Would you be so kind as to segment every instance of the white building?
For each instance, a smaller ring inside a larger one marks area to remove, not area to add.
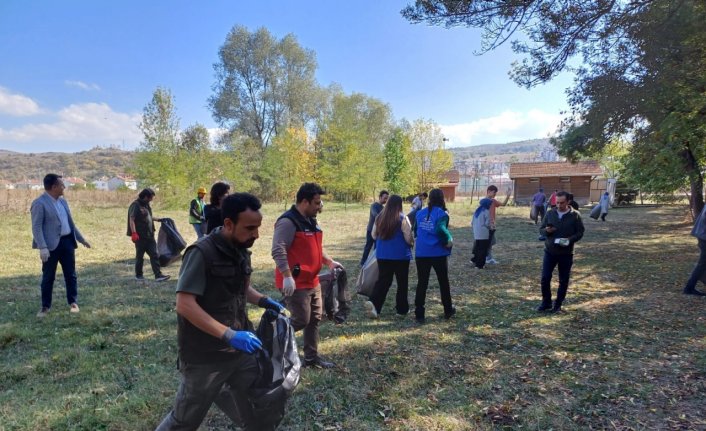
[[[17,189],[32,190],[42,190],[44,189],[43,182],[38,180],[25,180],[18,182],[15,185],[16,190]]]
[[[96,190],[109,190],[108,180],[106,177],[102,177],[98,179],[91,182],[94,184]]]
[[[137,190],[137,181],[131,177],[125,176],[115,176],[107,181],[109,191],[110,190],[115,190],[122,187],[125,187],[131,190]]]

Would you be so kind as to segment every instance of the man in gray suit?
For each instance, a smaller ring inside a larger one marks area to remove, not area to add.
[[[78,242],[90,249],[90,244],[85,240],[74,223],[67,202],[62,198],[65,187],[61,176],[54,174],[47,174],[44,179],[45,193],[33,201],[31,207],[31,213],[33,240],[32,248],[38,249],[42,265],[41,297],[42,306],[36,317],[45,317],[52,305],[52,292],[56,273],[57,263],[61,264],[66,286],[67,300],[71,313],[79,313],[79,308],[77,302],[77,277],[75,267],[75,251]]]

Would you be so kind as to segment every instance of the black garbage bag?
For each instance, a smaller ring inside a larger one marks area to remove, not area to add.
[[[250,388],[246,398],[249,405],[247,414],[242,414],[227,384],[223,388],[216,400],[218,407],[238,426],[246,430],[267,431],[274,431],[282,420],[285,414],[287,400],[291,395],[299,382],[301,364],[294,334],[289,318],[272,310],[266,310],[261,318],[259,325],[255,333],[262,342],[263,348],[254,353],[259,370],[257,379]]]
[[[173,220],[169,218],[162,218],[157,240],[157,251],[159,255],[159,260],[160,266],[164,267],[181,258],[181,252],[185,249],[186,245],[185,241],[178,231]]]
[[[350,296],[348,292],[348,284],[346,271],[342,268],[335,268],[333,271],[319,277],[321,286],[325,313],[328,319],[333,321],[338,324],[344,323],[348,316],[350,309]]]
[[[286,402],[299,382],[301,363],[299,357],[294,331],[289,318],[272,310],[266,310],[263,314],[257,329],[256,334],[263,344],[263,348],[256,353],[260,374],[258,379],[251,388],[249,398],[253,409],[253,413],[256,429],[261,430],[275,429],[284,417]]]

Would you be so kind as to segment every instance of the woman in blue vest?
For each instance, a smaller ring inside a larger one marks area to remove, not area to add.
[[[379,274],[371,296],[365,304],[368,315],[372,318],[377,318],[383,306],[394,276],[397,282],[396,305],[396,312],[400,315],[405,315],[409,312],[408,291],[408,283],[409,265],[412,255],[411,247],[414,242],[410,220],[402,213],[403,205],[402,198],[398,195],[391,195],[388,200],[386,206],[376,218],[371,235],[376,240],[375,247]]]
[[[416,243],[415,256],[418,278],[415,300],[415,316],[418,323],[425,323],[425,301],[431,269],[435,271],[439,283],[441,299],[444,309],[444,318],[449,319],[457,312],[452,304],[448,274],[448,257],[451,253],[453,239],[448,229],[449,217],[445,204],[443,191],[439,189],[432,189],[430,193],[427,207],[416,213]]]

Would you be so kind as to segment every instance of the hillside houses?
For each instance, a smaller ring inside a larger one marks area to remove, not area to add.
[[[112,191],[122,189],[137,190],[137,180],[131,177],[124,175],[120,175],[110,178],[106,177],[102,177],[92,181],[87,181],[82,178],[76,177],[63,177],[64,183],[67,188],[92,188],[97,190]],[[21,181],[0,180],[0,189],[13,190],[11,189],[26,190],[44,190],[42,179],[26,179]]]

